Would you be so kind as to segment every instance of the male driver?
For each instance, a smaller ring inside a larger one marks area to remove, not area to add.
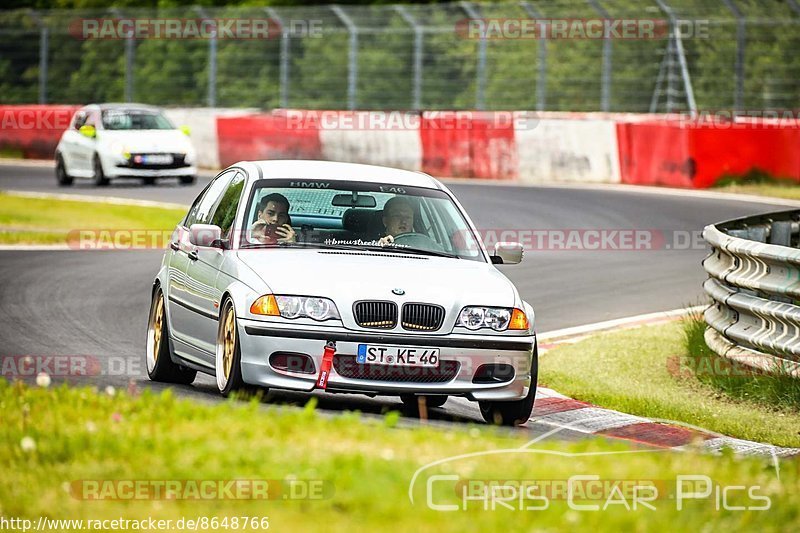
[[[378,241],[381,246],[394,242],[394,237],[401,234],[414,232],[414,210],[411,201],[404,197],[400,196],[395,196],[386,202],[383,209],[383,223],[386,230],[386,235]]]
[[[290,206],[288,199],[280,193],[272,193],[263,197],[259,202],[257,209],[258,219],[251,228],[251,238],[263,244],[273,244],[283,242],[295,242],[296,234],[290,224],[290,218],[288,213]]]

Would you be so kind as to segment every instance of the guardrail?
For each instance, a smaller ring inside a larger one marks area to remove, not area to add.
[[[790,374],[800,378],[800,248],[800,209],[739,219],[707,226],[702,235],[712,249],[710,255],[702,263],[709,276],[704,285],[705,292],[713,301],[704,314],[708,327],[705,334],[705,340],[710,348],[720,355],[772,373]]]

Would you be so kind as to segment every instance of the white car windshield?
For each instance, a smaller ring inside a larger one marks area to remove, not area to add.
[[[104,110],[102,113],[102,121],[104,129],[109,130],[166,130],[175,129],[175,127],[163,113],[155,111],[139,110],[121,110]]]
[[[315,180],[269,180],[257,181],[249,198],[242,241],[242,247],[290,246],[375,250],[450,257],[481,261],[485,259],[472,231],[458,207],[445,192],[432,189],[375,183]],[[295,235],[287,239],[285,230],[275,231],[279,226],[290,225]]]

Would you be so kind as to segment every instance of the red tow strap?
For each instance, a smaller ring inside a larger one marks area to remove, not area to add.
[[[336,347],[335,341],[328,341],[325,346],[319,374],[317,381],[316,386],[324,390],[327,388],[328,380]]]

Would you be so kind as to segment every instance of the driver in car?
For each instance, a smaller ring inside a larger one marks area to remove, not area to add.
[[[259,202],[257,209],[258,220],[251,226],[251,240],[264,244],[274,244],[284,242],[296,242],[296,234],[290,224],[289,210],[290,206],[288,199],[280,193],[272,193],[263,197]]]
[[[402,234],[414,232],[414,210],[411,201],[404,197],[400,196],[395,196],[386,202],[383,209],[383,216],[382,220],[387,234],[378,241],[381,246],[393,243],[395,237]]]

